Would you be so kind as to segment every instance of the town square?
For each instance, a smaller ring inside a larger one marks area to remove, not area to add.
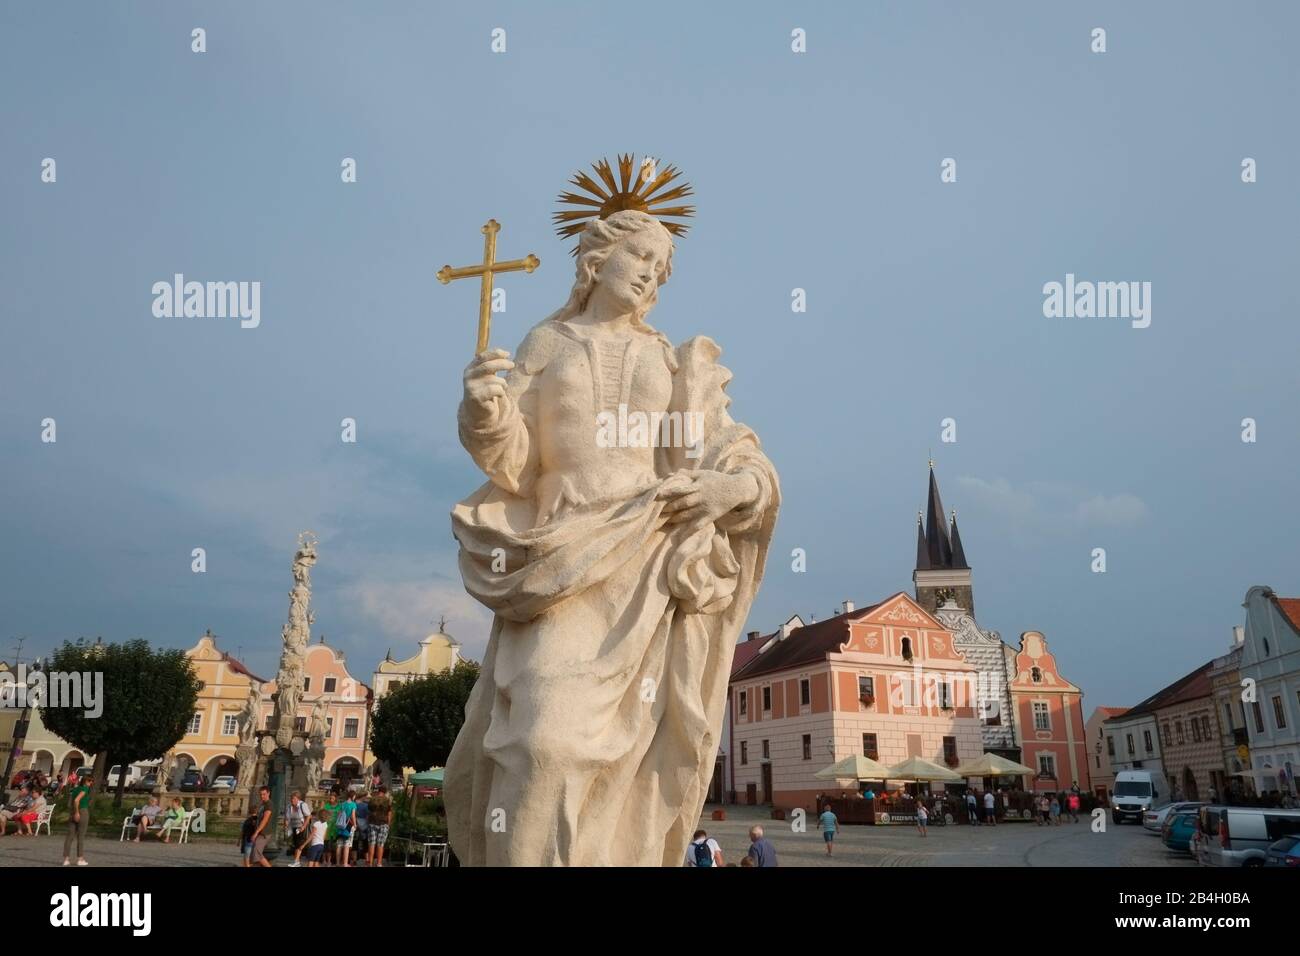
[[[221,900],[233,941],[434,945],[463,921],[484,941],[500,923],[551,929],[523,912],[565,894],[608,916],[697,880],[694,869],[769,869],[814,897],[851,869],[898,913],[889,943],[1004,946],[1094,927],[1233,931],[1285,924],[1283,868],[1300,868],[1300,629],[1297,394],[1292,180],[1295,6],[1182,3],[667,3],[651,8],[438,0],[130,3],[69,0],[0,11],[6,316],[0,356],[0,870],[43,925],[171,938],[198,900]],[[683,939],[687,920],[723,911],[697,894],[634,911]],[[738,931],[763,933],[781,921],[741,889]],[[1008,915],[1043,901],[1065,915],[1030,932]],[[966,899],[961,920],[933,915]]]

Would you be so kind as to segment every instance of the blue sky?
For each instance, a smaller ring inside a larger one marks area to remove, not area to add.
[[[455,438],[461,371],[472,352],[478,285],[439,286],[435,270],[474,261],[487,217],[501,221],[500,255],[538,254],[541,270],[502,279],[509,307],[494,319],[494,343],[508,348],[567,297],[573,266],[548,217],[574,169],[628,150],[682,166],[699,210],[651,321],[676,341],[707,333],[723,347],[737,417],[757,430],[782,479],[785,504],[750,628],[769,630],[795,612],[826,617],[844,598],[866,604],[911,587],[915,523],[932,451],[947,506],[958,510],[981,623],[1010,638],[1039,629],[1091,706],[1133,703],[1224,649],[1251,584],[1296,595],[1297,351],[1295,257],[1298,62],[1287,46],[1300,24],[1295,5],[955,3],[697,4],[138,3],[17,5],[0,7],[0,266],[5,312],[0,329],[0,654],[26,635],[28,655],[80,634],[188,647],[208,627],[266,678],[275,670],[296,532],[317,530],[316,626],[366,676],[389,647],[404,654],[442,612],[472,657],[483,650],[489,618],[460,588],[447,512],[482,480]],[[241,330],[235,320],[154,318],[151,285],[179,271],[191,279],[261,281],[261,327]],[[1152,282],[1153,323],[1043,317],[1042,285],[1065,278]],[[358,443],[339,442],[341,418],[357,419]],[[358,183],[339,181],[343,156],[358,160]],[[1242,184],[1239,163],[1255,157],[1260,181]],[[957,159],[957,183],[939,183],[943,158]],[[44,417],[57,419],[58,443],[39,441]],[[192,548],[207,549],[207,573],[190,572]],[[1092,548],[1107,549],[1107,573],[1090,572]],[[207,53],[190,52],[192,28],[207,30]],[[57,160],[57,183],[40,182],[42,158]],[[1108,30],[1105,55],[1088,49],[1096,26]],[[807,54],[790,52],[793,28],[807,30]],[[807,550],[807,573],[791,572],[791,549]],[[1258,442],[1239,440],[1246,416],[1258,420]],[[807,290],[808,312],[791,313],[794,287]],[[957,443],[939,441],[945,417],[957,420]],[[494,27],[506,29],[506,53],[489,49]]]

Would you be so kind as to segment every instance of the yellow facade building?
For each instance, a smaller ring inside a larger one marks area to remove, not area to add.
[[[391,649],[384,660],[373,673],[372,683],[376,699],[380,699],[393,687],[417,677],[452,669],[461,659],[461,645],[445,632],[445,621],[441,621],[438,632],[427,636],[419,642],[415,654],[402,660],[393,660]]]
[[[248,697],[251,686],[266,687],[267,681],[251,673],[239,660],[218,648],[215,637],[208,630],[187,653],[202,684],[194,714],[184,736],[170,751],[163,764],[173,767],[168,789],[175,789],[187,768],[195,766],[211,781],[221,775],[240,776],[235,750],[239,743],[237,718]]]

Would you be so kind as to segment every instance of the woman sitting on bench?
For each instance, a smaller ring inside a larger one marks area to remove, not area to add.
[[[136,821],[137,833],[133,842],[141,842],[142,836],[152,829],[156,829],[157,818],[161,810],[159,799],[156,795],[151,795],[146,806],[139,811]]]
[[[170,833],[172,829],[181,830],[186,814],[179,798],[172,798],[172,806],[165,812],[163,823],[159,836],[164,843],[170,843]]]

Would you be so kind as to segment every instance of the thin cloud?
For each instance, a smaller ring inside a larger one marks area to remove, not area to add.
[[[1004,478],[989,480],[962,475],[957,480],[960,496],[971,505],[985,509],[1018,530],[1049,531],[1068,531],[1098,527],[1115,528],[1135,527],[1150,517],[1150,509],[1139,497],[1127,492],[1108,495],[1091,492],[1069,483],[1047,482],[1029,482],[1017,487]]]

